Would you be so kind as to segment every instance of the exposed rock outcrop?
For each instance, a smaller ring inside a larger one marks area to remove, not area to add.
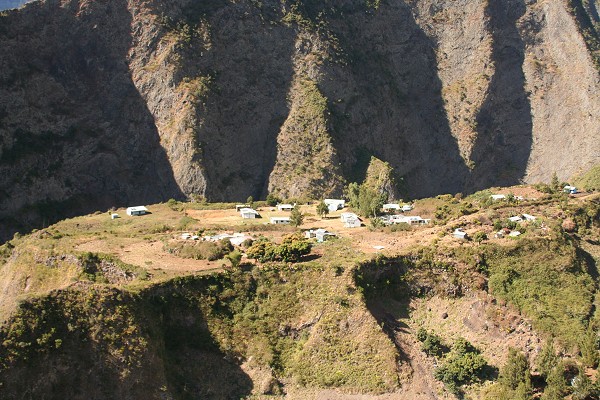
[[[468,192],[489,186],[548,180],[555,171],[562,180],[600,160],[600,84],[595,62],[597,2],[526,0],[485,1],[414,0],[378,2],[355,1],[276,1],[104,0],[41,0],[0,15],[0,197],[1,237],[70,215],[118,205],[152,202],[198,194],[212,200],[238,200],[274,192],[284,196],[339,195],[346,183],[365,176],[371,155],[389,164],[401,179],[409,196],[416,197],[448,192]]]

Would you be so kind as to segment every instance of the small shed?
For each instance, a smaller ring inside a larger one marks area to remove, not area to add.
[[[467,240],[468,238],[468,237],[467,233],[462,230],[462,228],[456,228],[452,234],[453,237],[459,239],[463,240]]]
[[[493,201],[497,201],[504,200],[506,199],[506,195],[502,194],[493,194],[489,197],[491,197]]]
[[[295,203],[294,205],[290,204],[278,204],[277,207],[278,211],[292,211],[295,207]]]
[[[239,211],[242,218],[245,219],[252,219],[256,218],[261,215],[255,210],[251,208],[241,208]]]
[[[562,190],[566,193],[572,194],[576,194],[578,193],[578,189],[575,186],[567,185]]]
[[[396,210],[398,211],[402,209],[400,205],[396,203],[391,203],[387,204],[384,204],[382,207],[383,211],[389,211]]]
[[[523,221],[523,218],[521,216],[517,215],[518,216],[513,216],[508,218],[509,221],[512,222],[518,223]]]
[[[339,199],[324,199],[324,202],[327,206],[330,212],[333,212],[344,208],[345,206],[345,200]]]
[[[343,222],[344,222],[344,226],[347,228],[352,228],[359,227],[363,224],[362,223],[361,219],[356,214],[352,213],[342,213],[340,217]]]
[[[113,219],[113,220],[121,217],[119,215],[118,213],[111,213],[111,219]]]
[[[415,207],[411,204],[406,204],[402,205],[401,210],[404,212],[408,212],[410,211]]]
[[[130,216],[139,216],[144,215],[148,213],[148,209],[144,206],[136,206],[132,207],[128,207],[126,210],[126,214]]]
[[[328,237],[332,236],[336,236],[335,234],[327,231],[327,230],[321,228],[319,229],[306,231],[305,234],[305,238],[309,239],[314,238],[320,243],[325,241]]]
[[[270,218],[270,223],[273,224],[277,225],[279,224],[284,225],[288,225],[292,222],[291,221],[290,217],[286,217],[276,216]]]

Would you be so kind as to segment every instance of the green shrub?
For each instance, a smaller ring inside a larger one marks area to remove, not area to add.
[[[454,393],[459,392],[461,386],[476,382],[482,378],[487,363],[479,351],[463,338],[458,338],[440,366],[436,369],[434,374],[437,379],[443,382],[450,391]]]
[[[420,328],[417,334],[417,339],[422,342],[421,350],[429,356],[441,357],[445,353],[449,350],[442,342],[441,338],[433,333],[427,332],[424,328]]]
[[[261,262],[271,262],[275,261],[292,262],[299,262],[303,256],[310,253],[312,244],[299,234],[293,234],[285,237],[280,245],[277,245],[265,239],[255,241],[247,250],[246,253],[249,258],[255,259]]]

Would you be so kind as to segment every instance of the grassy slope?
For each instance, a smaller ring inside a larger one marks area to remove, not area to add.
[[[169,392],[174,398],[237,397],[262,391],[276,393],[292,385],[321,388],[340,388],[344,391],[378,393],[394,391],[398,387],[397,360],[399,354],[380,326],[389,316],[381,313],[389,303],[408,315],[408,299],[420,296],[460,297],[489,286],[489,293],[509,302],[531,320],[538,331],[558,337],[560,343],[570,350],[577,350],[579,336],[592,316],[596,286],[594,255],[588,256],[579,246],[579,236],[565,235],[554,222],[548,235],[542,225],[528,228],[523,239],[459,246],[436,240],[430,246],[405,249],[403,256],[373,259],[354,250],[352,241],[345,239],[325,243],[316,249],[322,257],[293,266],[275,265],[207,276],[189,275],[175,278],[165,275],[113,285],[93,281],[82,275],[82,267],[68,257],[48,266],[46,261],[57,255],[71,254],[76,243],[100,237],[116,243],[160,236],[165,225],[175,228],[182,220],[182,212],[158,204],[149,218],[122,220],[119,225],[102,214],[68,220],[35,234],[10,241],[16,247],[6,252],[8,260],[2,267],[2,278],[20,273],[35,290],[14,299],[21,302],[15,314],[0,330],[0,380],[4,398],[13,398],[26,387],[30,394],[51,393],[55,397],[79,398],[78,386],[84,393],[102,388],[104,397],[146,396],[152,398]],[[598,207],[592,204],[562,207],[576,220],[578,233],[592,248],[597,233]],[[259,388],[249,375],[260,370],[272,377],[266,388]],[[462,203],[449,203],[449,216],[460,210]],[[502,205],[493,205],[492,213],[503,213]],[[198,382],[197,376],[212,376]],[[40,382],[28,387],[30,381]]]

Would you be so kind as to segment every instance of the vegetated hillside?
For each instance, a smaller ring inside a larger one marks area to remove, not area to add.
[[[436,205],[435,226],[403,229],[354,227],[360,233],[315,245],[309,256],[291,261],[254,261],[250,249],[266,244],[237,247],[248,255],[242,263],[209,275],[183,270],[175,278],[164,263],[155,266],[148,255],[140,266],[128,265],[114,255],[113,250],[144,253],[144,243],[161,240],[168,250],[172,244],[197,248],[210,243],[180,239],[180,231],[231,231],[231,226],[188,217],[194,205],[172,202],[152,207],[153,215],[112,220],[104,213],[75,218],[12,240],[0,247],[0,316],[5,320],[0,327],[0,398],[159,398],[163,399],[234,398],[267,395],[294,398],[349,398],[358,393],[368,398],[409,399],[469,398],[480,399],[518,398],[506,371],[510,371],[511,347],[524,354],[525,363],[513,377],[527,394],[558,393],[554,398],[597,392],[597,388],[577,385],[574,376],[595,378],[599,361],[597,312],[600,209],[598,194],[580,198],[570,197],[557,188],[539,186],[551,194],[534,200],[490,202],[488,190],[462,199],[448,195],[415,203],[416,210]],[[392,246],[383,254],[369,256],[357,250],[356,237],[379,235],[413,244]],[[522,236],[497,239],[491,236],[500,226],[512,226],[507,217],[516,213],[536,214],[536,220],[519,224]],[[272,231],[258,220],[249,225],[236,225],[237,229],[258,230],[271,241],[281,240],[281,231]],[[449,235],[457,225],[472,233],[474,241],[458,241]],[[81,252],[80,246],[92,243],[112,254]]]
[[[339,195],[345,183],[364,179],[371,156],[390,164],[408,196],[416,197],[549,179],[555,170],[563,179],[598,162],[600,105],[598,72],[592,57],[597,49],[596,2],[399,0],[377,1],[227,1],[223,0],[109,1],[48,0],[31,3],[23,9],[0,16],[0,120],[0,199],[3,236],[66,216],[113,206],[197,195],[213,200],[260,198],[271,192],[287,197]]]

